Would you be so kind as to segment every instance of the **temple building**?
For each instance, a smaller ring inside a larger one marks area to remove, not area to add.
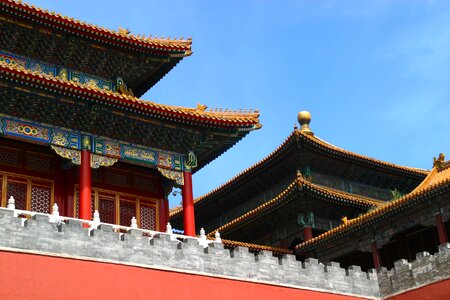
[[[72,19],[15,1],[1,1],[0,6],[0,30],[2,37],[0,44],[0,154],[1,206],[6,207],[8,199],[13,195],[17,209],[48,213],[56,202],[62,215],[91,220],[93,211],[98,210],[103,222],[130,226],[133,216],[141,228],[165,231],[168,220],[168,206],[167,195],[173,186],[183,187],[184,204],[189,206],[187,220],[190,225],[185,231],[190,235],[196,234],[192,208],[192,185],[191,174],[213,160],[253,130],[260,128],[257,111],[207,110],[207,106],[199,104],[194,108],[164,105],[138,98],[154,85],[185,57],[192,54],[191,39],[167,39],[137,36],[124,29],[113,31]]]
[[[379,266],[393,267],[393,262],[401,258],[414,259],[415,254],[421,251],[436,252],[439,244],[448,242],[450,212],[450,195],[439,196],[446,191],[439,187],[438,194],[433,185],[443,180],[448,189],[449,173],[435,168],[431,171],[400,166],[356,154],[327,143],[315,135],[309,126],[311,115],[307,112],[299,112],[298,119],[300,124],[277,149],[265,158],[207,194],[195,199],[196,221],[204,227],[208,235],[212,237],[217,230],[222,238],[253,244],[294,250],[299,259],[314,257],[322,261],[338,261],[342,266],[359,265],[365,270]],[[171,211],[171,222],[174,227],[182,227],[182,207]],[[445,165],[442,154],[435,162],[435,166],[441,164]]]
[[[127,29],[106,29],[14,0],[0,0],[0,230],[0,299],[175,299],[309,299],[342,300],[365,299],[448,299],[450,284],[450,162],[441,154],[434,160],[432,170],[403,167],[346,151],[317,138],[309,126],[312,116],[307,112],[298,113],[299,125],[274,152],[216,189],[194,201],[192,174],[222,154],[251,132],[261,128],[258,110],[209,109],[201,103],[192,108],[160,104],[139,98],[184,58],[192,54],[192,39],[168,39],[131,34]],[[174,186],[182,189],[182,207],[169,212],[168,195]]]

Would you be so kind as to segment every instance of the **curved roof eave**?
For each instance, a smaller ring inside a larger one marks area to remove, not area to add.
[[[340,159],[347,160],[360,164],[368,166],[380,168],[382,170],[388,170],[392,172],[407,174],[414,176],[426,176],[429,172],[428,170],[406,167],[383,161],[349,151],[343,149],[328,143],[317,137],[304,133],[300,130],[296,129],[290,134],[280,146],[262,160],[241,172],[223,184],[204,195],[199,197],[194,200],[194,204],[200,203],[234,186],[248,178],[259,170],[263,169],[269,165],[290,145],[292,141],[297,141],[301,143],[306,143],[313,148],[323,153],[324,151],[329,153]],[[182,213],[182,208],[178,208],[170,212],[170,218],[176,217],[178,215]]]
[[[301,243],[295,247],[296,252],[303,251],[309,251],[315,247],[326,243],[332,240],[335,240],[369,224],[378,220],[388,214],[397,212],[407,205],[412,203],[416,200],[424,199],[424,198],[437,192],[446,192],[450,191],[450,163],[448,168],[438,172],[437,168],[433,168],[432,170],[419,186],[411,192],[400,198],[385,204],[371,211],[356,218],[348,220],[347,222],[324,233],[308,241]]]

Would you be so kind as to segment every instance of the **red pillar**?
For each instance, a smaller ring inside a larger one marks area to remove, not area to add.
[[[183,212],[184,230],[184,234],[188,236],[196,236],[195,223],[194,205],[193,200],[192,177],[192,173],[189,171],[184,171],[183,174],[184,180],[184,184],[182,188],[182,194]]]
[[[91,202],[91,173],[90,158],[90,154],[89,150],[81,150],[81,161],[79,181],[79,218],[86,220],[91,220],[92,213]]]
[[[437,214],[436,216],[435,214],[435,221],[438,232],[439,240],[439,244],[443,244],[448,242],[448,238],[445,226],[442,219],[442,215],[441,214]]]
[[[303,229],[303,233],[304,241],[307,241],[312,239],[313,238],[312,227],[310,226],[304,226]]]
[[[374,268],[377,269],[381,267],[381,262],[377,245],[376,241],[373,241],[371,244],[372,253],[373,259]]]

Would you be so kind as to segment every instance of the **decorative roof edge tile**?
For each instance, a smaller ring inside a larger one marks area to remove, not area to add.
[[[204,200],[204,199],[221,190],[235,182],[238,179],[245,174],[255,169],[261,165],[268,161],[284,148],[286,144],[290,142],[294,135],[293,131],[284,141],[280,146],[267,156],[255,164],[248,168],[242,171],[218,187],[203,195],[195,199],[194,200],[194,205]],[[182,212],[183,208],[180,207],[173,210],[169,213],[170,218],[174,217]]]
[[[226,248],[234,248],[239,246],[249,248],[250,251],[270,251],[274,254],[293,254],[293,251],[288,249],[274,247],[243,242],[224,239],[222,239],[222,242]]]
[[[309,135],[297,129],[296,134],[303,139],[311,142],[315,146],[321,146],[329,150],[333,151],[337,154],[344,156],[342,157],[353,159],[373,165],[396,170],[412,173],[419,175],[427,175],[429,172],[429,170],[420,169],[420,168],[409,167],[403,166],[388,162],[383,161],[370,157],[353,152],[344,149],[336,146],[325,141],[321,139],[316,136]]]
[[[103,39],[108,39],[108,41],[116,44],[125,43],[135,46],[150,48],[161,50],[176,51],[184,51],[184,54],[174,54],[174,56],[180,56],[184,57],[192,54],[191,46],[192,42],[192,38],[185,39],[182,37],[178,39],[174,38],[175,39],[161,37],[161,38],[156,37],[130,34],[129,30],[120,28],[116,31],[75,19],[71,17],[65,16],[59,13],[49,11],[23,2],[19,0],[0,0],[0,5],[1,5],[15,11],[18,14],[27,14],[33,18],[41,18],[45,23],[53,22],[57,27],[64,26],[64,29],[71,31],[79,30],[77,34],[81,31],[87,36],[94,34]]]
[[[289,202],[289,196],[291,196],[294,191],[302,191],[311,195],[315,195],[326,201],[344,205],[364,207],[364,208],[379,207],[385,203],[385,202],[365,197],[360,197],[311,183],[303,178],[300,173],[295,180],[288,185],[288,187],[272,199],[225,224],[207,234],[207,236],[212,237],[216,231],[220,232],[222,235],[231,230],[235,230],[249,223],[258,219],[271,211],[280,207]]]
[[[295,137],[304,141],[310,142],[313,147],[323,147],[328,150],[332,151],[343,158],[351,159],[359,161],[360,163],[364,163],[383,168],[387,168],[391,169],[423,176],[427,175],[430,171],[421,169],[402,166],[387,162],[386,162],[345,150],[326,142],[315,136],[307,134],[296,128],[285,140],[285,141],[266,157],[248,168],[242,171],[223,184],[203,195],[193,200],[195,204],[199,203],[216,193],[217,193],[238,181],[245,175],[260,168],[263,168],[265,164],[270,162],[272,158],[277,156],[275,155],[284,150],[291,140]],[[170,219],[180,214],[184,210],[180,207],[175,209],[170,212]]]
[[[437,167],[433,168],[428,175],[416,189],[404,196],[380,206],[373,210],[356,218],[348,220],[347,222],[324,233],[308,241],[301,243],[295,247],[295,251],[300,252],[308,252],[316,246],[321,245],[345,235],[351,231],[362,227],[372,221],[374,221],[390,212],[395,211],[415,200],[425,198],[432,193],[437,192],[441,189],[445,189],[441,192],[450,191],[450,163],[446,169],[439,171]]]
[[[253,111],[226,113],[225,114],[219,111],[206,111],[198,108],[190,108],[160,104],[150,101],[144,100],[128,95],[120,94],[113,91],[105,90],[93,85],[88,85],[66,80],[61,78],[26,69],[0,61],[0,71],[11,77],[12,76],[22,81],[28,79],[32,81],[40,81],[41,84],[45,84],[51,88],[62,90],[67,93],[75,93],[80,94],[84,97],[92,98],[96,100],[100,98],[107,100],[107,102],[116,104],[128,108],[133,108],[141,112],[143,111],[153,115],[166,117],[169,115],[175,119],[184,122],[190,122],[185,119],[194,119],[206,124],[217,125],[221,127],[251,127],[250,130],[262,128],[259,122],[259,112]]]

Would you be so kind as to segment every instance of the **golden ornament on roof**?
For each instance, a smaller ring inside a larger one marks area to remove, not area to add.
[[[306,111],[300,111],[298,114],[298,121],[301,126],[300,131],[305,133],[306,134],[310,135],[314,135],[309,126],[309,124],[311,120],[311,116],[310,112]]]

